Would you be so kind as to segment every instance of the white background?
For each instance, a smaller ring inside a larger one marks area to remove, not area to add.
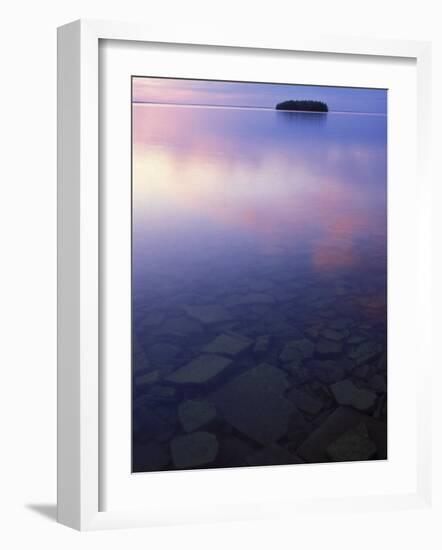
[[[432,510],[410,511],[377,514],[294,517],[291,523],[272,521],[79,534],[55,523],[46,517],[55,515],[56,319],[55,315],[56,207],[56,26],[80,17],[144,21],[171,34],[173,28],[204,29],[207,34],[234,31],[251,37],[266,35],[269,39],[282,33],[288,36],[299,28],[314,33],[359,35],[434,40],[434,96],[442,98],[442,44],[441,19],[436,0],[389,2],[384,1],[322,0],[260,3],[256,0],[212,2],[192,0],[155,2],[146,0],[100,0],[51,2],[47,0],[35,2],[17,0],[2,10],[1,52],[0,125],[2,140],[0,220],[1,256],[0,408],[1,430],[0,474],[1,514],[0,544],[5,548],[93,548],[104,544],[108,549],[145,547],[153,549],[246,548],[368,548],[434,549],[442,546],[441,476],[436,467],[434,473],[437,502]],[[441,374],[437,372],[434,394],[435,465],[442,464],[441,441]],[[442,124],[440,107],[435,106],[435,146],[441,147],[440,129]],[[439,187],[434,201],[442,210],[442,194]],[[441,229],[440,212],[434,223],[435,232]],[[435,275],[442,282],[440,260]],[[437,180],[442,184],[440,170],[437,166]],[[440,307],[440,289],[435,299]]]

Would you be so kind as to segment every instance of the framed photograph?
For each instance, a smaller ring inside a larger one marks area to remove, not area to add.
[[[208,44],[204,37],[162,37],[138,25],[79,21],[59,28],[58,91],[59,202],[58,521],[81,530],[262,517],[286,517],[307,512],[425,506],[431,497],[429,397],[431,363],[430,316],[431,251],[427,249],[431,184],[428,173],[430,45],[426,43],[334,38],[297,37],[271,44],[226,37]]]

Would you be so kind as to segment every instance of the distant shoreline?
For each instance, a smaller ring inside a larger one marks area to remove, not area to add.
[[[275,107],[265,106],[250,106],[234,105],[218,104],[184,103],[159,102],[153,101],[133,100],[131,104],[135,106],[158,107],[198,108],[221,109],[250,110],[273,112],[275,112]],[[335,115],[352,115],[375,116],[387,116],[387,113],[377,112],[349,111],[328,111],[328,114]],[[321,112],[313,111],[291,111],[294,112],[304,112],[310,114],[321,114]]]
[[[329,111],[328,106],[325,102],[321,101],[313,100],[289,100],[282,102],[278,103],[275,108],[277,110],[288,111],[307,112],[326,113]]]

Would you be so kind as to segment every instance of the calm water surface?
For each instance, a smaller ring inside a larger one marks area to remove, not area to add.
[[[360,440],[361,455],[353,459],[385,458],[386,418],[386,296],[386,117],[381,115],[291,113],[262,109],[235,109],[147,105],[133,106],[133,466],[135,471],[340,460],[343,440],[331,441],[327,429],[333,422],[355,428]],[[334,384],[344,381],[352,383],[343,398]],[[322,441],[313,450],[308,446],[314,434]],[[270,407],[266,419],[255,409]]]

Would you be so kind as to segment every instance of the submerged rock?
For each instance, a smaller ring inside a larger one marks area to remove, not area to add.
[[[245,457],[249,455],[254,451],[253,446],[249,443],[229,434],[225,435],[218,435],[219,449],[216,460],[217,464],[218,465],[226,467],[234,467],[246,465]]]
[[[300,330],[289,323],[284,321],[280,321],[268,322],[269,321],[266,317],[267,325],[267,330],[278,339],[289,340],[297,340],[302,339],[303,335]]]
[[[309,379],[315,379],[322,383],[327,384],[327,385],[344,379],[347,375],[347,370],[353,365],[351,361],[342,359],[338,361],[330,360],[320,360],[314,359],[305,363],[305,369],[309,374]]]
[[[370,437],[365,423],[361,422],[355,427],[343,434],[326,448],[326,452],[332,461],[345,461],[368,460],[374,457],[377,449],[376,445]]]
[[[346,407],[340,407],[332,412],[322,424],[308,436],[297,450],[297,454],[309,463],[326,462],[331,460],[327,450],[330,444],[337,440],[341,435],[354,428],[363,421],[368,431],[369,436],[375,444],[377,449],[376,458],[383,459],[387,457],[387,429],[386,424],[367,415]]]
[[[247,338],[240,335],[229,333],[219,335],[203,349],[204,353],[221,354],[232,356],[235,356],[245,351],[251,346],[253,342]]]
[[[353,320],[350,318],[340,318],[329,322],[328,324],[329,328],[333,329],[338,330],[346,329],[352,325],[353,325]]]
[[[334,341],[323,338],[321,338],[318,342],[316,346],[316,352],[319,357],[326,358],[330,358],[338,356],[342,353],[343,349],[343,345],[341,341]]]
[[[321,325],[317,324],[318,325],[313,325],[305,329],[305,334],[310,338],[314,340],[316,340],[319,336],[321,328]]]
[[[347,338],[348,334],[348,331],[344,330],[339,330],[328,328],[327,328],[322,331],[322,335],[325,339],[339,342]]]
[[[371,342],[365,342],[354,348],[349,351],[349,357],[355,361],[357,365],[361,365],[365,363],[369,362],[377,358],[381,355],[382,351],[382,347],[379,343],[370,341]]]
[[[305,391],[294,387],[287,392],[287,398],[291,400],[298,409],[313,416],[318,414],[322,410],[324,406],[321,400],[317,398],[312,396]]]
[[[216,304],[210,304],[208,305],[199,305],[185,306],[184,310],[186,314],[204,324],[220,323],[232,320],[233,318],[230,312],[224,307],[220,305]]]
[[[143,406],[140,407],[139,399],[135,400],[134,414],[133,418],[134,428],[137,437],[144,441],[153,440],[160,442],[168,441],[174,435],[178,422],[178,420],[174,411],[165,406],[159,405],[153,406],[152,402],[147,397],[143,404],[148,406],[148,413]]]
[[[355,368],[352,372],[352,377],[355,377],[363,380],[369,378],[372,374],[373,370],[373,366],[366,364],[365,364]]]
[[[144,374],[152,370],[152,365],[148,358],[146,353],[143,351],[139,351],[133,354],[133,365],[134,371],[136,375]]]
[[[209,464],[215,460],[218,450],[218,444],[216,436],[208,432],[200,431],[190,434],[177,436],[171,442],[171,450],[173,462],[176,468],[190,468]]]
[[[351,336],[347,339],[348,344],[354,345],[355,344],[359,344],[366,341],[370,337],[366,334],[361,332],[355,332],[351,334]]]
[[[216,417],[216,410],[213,404],[207,401],[199,400],[187,400],[180,404],[178,408],[178,416],[183,427],[186,432],[191,432],[200,428],[206,425]]]
[[[176,317],[168,319],[151,331],[151,335],[161,335],[184,336],[201,333],[202,331],[201,325],[197,322],[189,319],[184,316],[180,317]]]
[[[286,362],[281,366],[287,373],[293,375],[296,381],[296,385],[300,385],[307,381],[311,379],[309,373],[306,373],[302,366],[303,359],[300,355],[298,358],[288,362]]]
[[[265,447],[250,454],[246,458],[246,462],[251,466],[280,465],[302,463],[302,460],[294,454],[290,452],[282,446],[273,443],[272,445]]]
[[[337,312],[331,309],[323,309],[318,312],[318,313],[320,317],[331,320],[337,317]]]
[[[386,374],[387,368],[387,353],[384,351],[381,356],[378,362],[377,361],[376,370],[379,372]]]
[[[331,385],[330,388],[337,402],[341,405],[347,405],[359,410],[364,411],[371,409],[374,405],[377,397],[375,392],[365,389],[359,389],[351,380],[347,379]]]
[[[260,335],[256,340],[253,348],[253,352],[257,355],[265,354],[268,350],[270,343],[270,335]]]
[[[175,345],[162,342],[160,342],[153,345],[149,348],[149,358],[156,364],[168,363],[170,361],[174,360],[181,352],[181,348]]]
[[[203,354],[196,358],[186,365],[173,372],[167,379],[169,381],[178,384],[202,384],[208,382],[220,373],[233,362],[232,360],[218,355],[210,354]]]
[[[372,389],[378,393],[386,393],[387,391],[387,385],[385,377],[379,374],[375,374],[372,378],[368,380],[368,386]]]
[[[290,416],[287,435],[290,450],[296,450],[299,446],[309,435],[314,429],[314,425],[309,421],[307,421],[304,415],[297,409]]]
[[[312,357],[315,349],[314,344],[309,340],[305,338],[301,338],[301,339],[289,341],[284,347],[279,357],[284,362],[288,362],[302,358],[304,359]]]
[[[228,382],[213,394],[213,400],[217,408],[228,422],[235,428],[252,439],[264,445],[275,442],[286,433],[288,425],[288,419],[294,408],[293,404],[283,396],[289,385],[285,374],[279,369],[267,364],[262,364],[250,369]]]
[[[151,441],[142,445],[136,445],[134,449],[133,464],[133,470],[137,472],[154,471],[161,470],[167,466],[171,459],[167,446],[154,441]]]
[[[152,402],[170,401],[174,399],[176,391],[174,387],[159,385],[152,385],[148,391],[148,393],[143,396],[145,400],[146,405],[149,406]]]
[[[226,299],[226,305],[230,307],[238,306],[242,305],[263,304],[272,304],[275,302],[274,298],[270,295],[264,293],[255,292],[242,295],[238,295],[232,296]]]
[[[149,313],[142,318],[141,325],[142,328],[147,328],[151,327],[156,326],[162,323],[165,317],[164,313],[158,311],[154,311]]]
[[[158,369],[153,371],[149,372],[140,376],[135,376],[135,386],[138,388],[142,388],[153,384],[159,381],[159,373]]]

